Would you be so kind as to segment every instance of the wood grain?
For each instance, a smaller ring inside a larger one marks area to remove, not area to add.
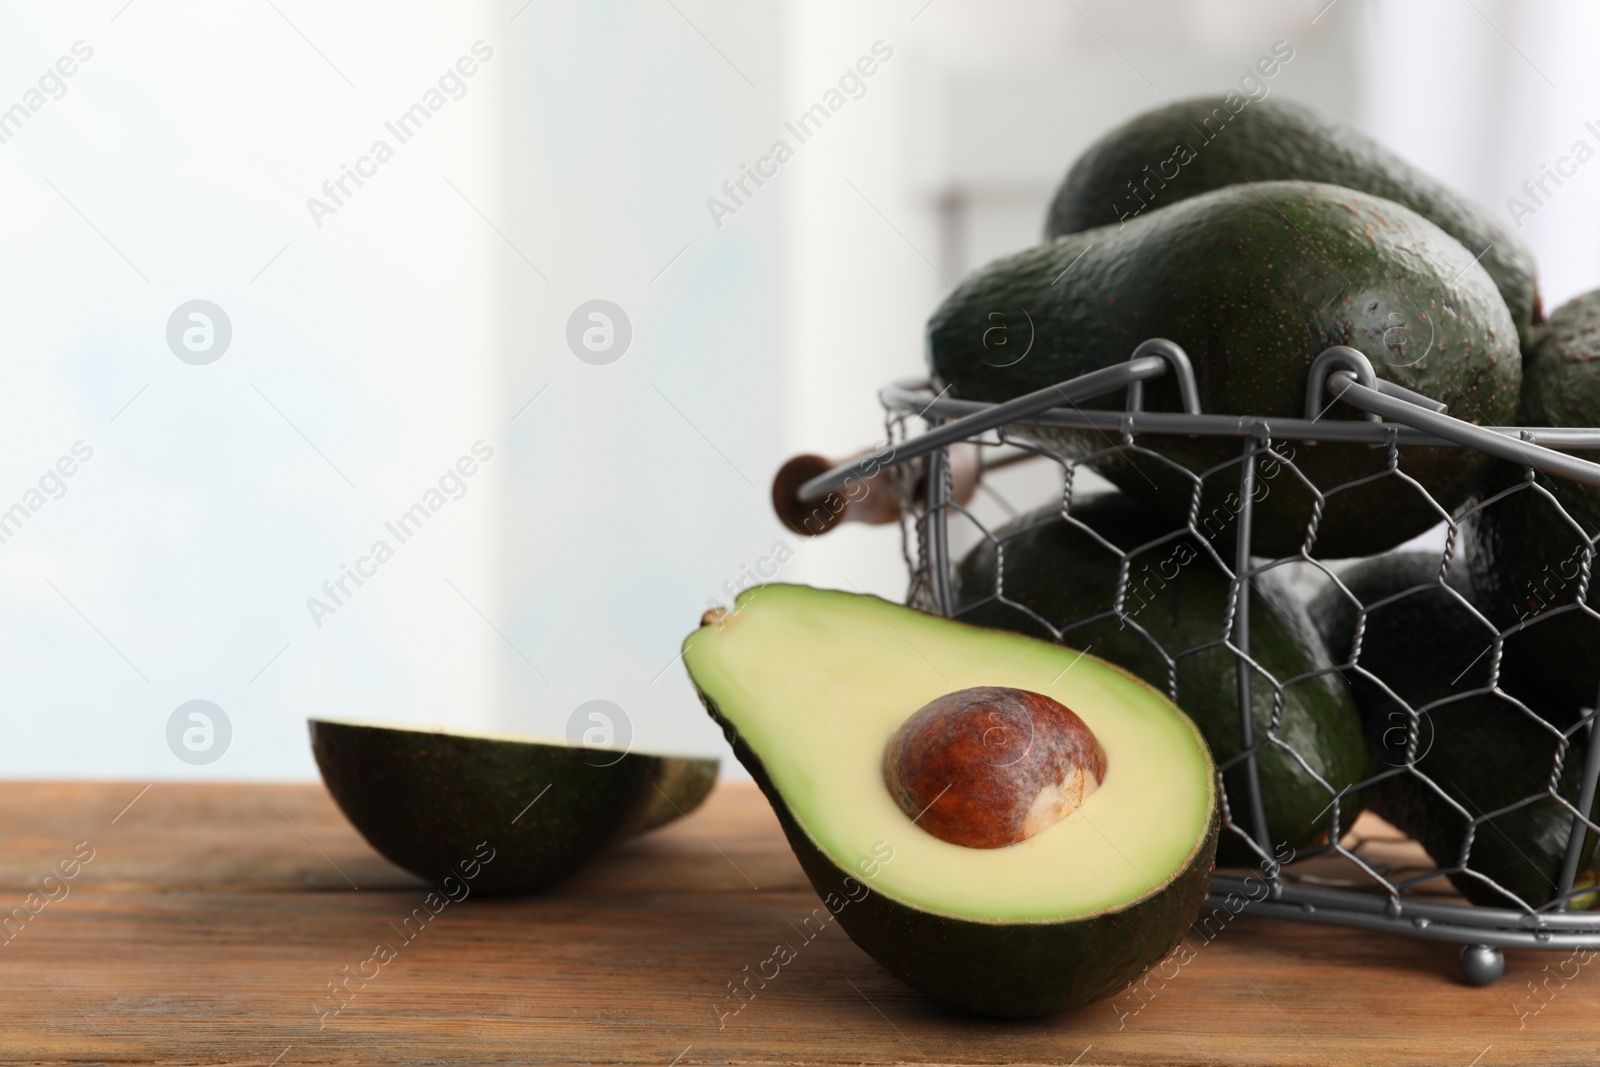
[[[0,795],[0,909],[14,908],[78,842],[89,841],[95,858],[0,949],[0,1063],[282,1064],[725,1063],[1390,1064],[1570,1064],[1600,1060],[1600,965],[1591,964],[1537,1001],[1528,988],[1565,954],[1510,953],[1507,977],[1485,990],[1460,985],[1449,946],[1242,916],[1142,1002],[1129,994],[1066,1016],[1022,1023],[970,1019],[944,1010],[895,982],[832,925],[808,943],[795,928],[817,905],[762,798],[748,785],[724,784],[694,817],[624,846],[559,890],[534,898],[449,904],[407,942],[395,930],[425,895],[422,884],[371,852],[316,785],[154,785],[112,823],[144,783],[2,783]],[[740,1007],[727,988],[770,956],[778,941],[797,948],[798,957]],[[380,941],[395,955],[342,1003],[327,985],[367,961]],[[1369,821],[1356,830],[1383,840],[1386,828]],[[1382,843],[1402,863],[1409,845]]]

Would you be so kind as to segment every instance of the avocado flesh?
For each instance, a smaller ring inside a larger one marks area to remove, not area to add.
[[[1540,319],[1535,260],[1529,248],[1485,210],[1423,172],[1360,131],[1302,105],[1275,98],[1248,102],[1234,95],[1237,106],[1231,109],[1220,96],[1181,101],[1138,116],[1096,141],[1069,169],[1050,206],[1045,233],[1049,238],[1115,223],[1130,213],[1164,206],[1217,188],[1249,182],[1292,180],[1320,182],[1347,187],[1402,204],[1442,229],[1480,259],[1508,307],[1523,345]]]
[[[983,1014],[1021,1017],[1079,1006],[1115,990],[1176,945],[1204,901],[1217,836],[1214,771],[1203,741],[1192,723],[1161,694],[1116,668],[1059,646],[930,616],[874,597],[774,584],[743,592],[733,612],[687,637],[684,660],[702,699],[771,803],[802,865],[826,903],[849,899],[836,916],[852,938],[898,978],[936,998]],[[970,849],[935,838],[902,812],[884,784],[882,759],[897,727],[936,696],[978,685],[1018,688],[1050,696],[1081,716],[1106,751],[1106,779],[1070,816],[1024,841],[997,849]]]
[[[995,532],[1004,562],[1003,596],[1066,632],[1061,639],[1123,668],[1170,694],[1201,729],[1217,762],[1225,764],[1243,752],[1238,698],[1236,653],[1218,643],[1228,635],[1231,584],[1202,543],[1125,493],[1109,493],[1073,501],[1067,513],[1088,531],[1062,520],[1057,506],[1036,511]],[[1271,731],[1276,699],[1271,681],[1257,671],[1251,680],[1256,743],[1273,737],[1288,748],[1267,742],[1257,758],[1270,850],[1285,842],[1298,850],[1325,840],[1333,827],[1331,801],[1367,776],[1369,761],[1357,711],[1299,600],[1273,571],[1252,581],[1250,627],[1252,659],[1285,687],[1277,728]],[[997,597],[995,544],[985,539],[966,556],[957,571],[957,618],[1049,639],[1051,633],[1034,618]],[[1247,835],[1254,832],[1243,762],[1224,771],[1230,821]],[[1219,840],[1219,863],[1253,866],[1262,860],[1239,833],[1227,832]],[[1143,548],[1130,558],[1123,610],[1128,624],[1111,614],[1121,563],[1100,539],[1125,552]],[[1337,828],[1346,832],[1364,806],[1359,793],[1340,799]]]
[[[463,877],[462,862],[483,857],[477,846],[485,842],[494,855],[469,883],[471,892],[491,895],[536,892],[572,875],[610,846],[697,808],[715,784],[719,762],[713,758],[653,755],[582,747],[510,736],[309,720],[313,751],[329,792],[362,836],[388,860],[435,885],[448,876]]]
[[[1600,619],[1575,609],[1587,543],[1574,524],[1590,538],[1600,533],[1600,489],[1541,473],[1534,478],[1541,491],[1523,487],[1467,516],[1463,525],[1473,576],[1487,614],[1502,628],[1530,622],[1524,630],[1506,636],[1505,657],[1523,672],[1541,678],[1559,700],[1577,706],[1594,706],[1600,691]],[[1525,355],[1523,387],[1517,423],[1532,427],[1600,427],[1600,293],[1600,289],[1573,299],[1556,310]],[[1492,469],[1482,494],[1486,498],[1524,482],[1526,469],[1499,460]],[[1600,607],[1600,593],[1591,577],[1587,605]],[[1589,450],[1574,453],[1585,459],[1600,460],[1600,452]]]
[[[1477,826],[1464,864],[1483,878],[1457,870],[1448,876],[1458,892],[1479,905],[1511,907],[1542,905],[1555,896],[1573,822],[1571,812],[1548,794],[1561,728],[1575,720],[1533,683],[1503,671],[1497,682],[1502,697],[1489,693],[1492,630],[1469,609],[1475,598],[1464,568],[1453,564],[1443,586],[1439,582],[1441,557],[1424,553],[1401,553],[1364,562],[1339,577],[1355,600],[1330,586],[1313,602],[1312,612],[1336,660],[1345,666],[1381,770],[1389,772],[1368,790],[1372,809],[1420,843],[1441,869],[1462,866],[1470,819],[1493,815]],[[1559,794],[1575,805],[1588,740],[1579,733],[1567,749],[1558,783]],[[1351,663],[1357,624],[1356,601],[1370,605],[1362,628],[1360,655]],[[1580,857],[1580,872],[1593,865],[1595,837],[1589,834]],[[1414,728],[1405,706],[1420,715]],[[1532,802],[1505,812],[1501,810],[1531,798]]]
[[[1304,418],[1309,365],[1327,346],[1349,345],[1368,356],[1378,376],[1446,403],[1454,416],[1476,423],[1504,423],[1513,416],[1522,372],[1514,325],[1491,279],[1458,242],[1410,209],[1351,189],[1302,182],[1270,182],[1221,188],[1141,215],[1127,223],[1074,234],[996,261],[960,283],[928,323],[929,364],[936,386],[968,400],[1002,401],[1126,360],[1141,341],[1161,336],[1183,346],[1194,366],[1202,410],[1210,413]],[[1437,505],[1400,478],[1388,475],[1326,497],[1311,552],[1324,559],[1377,554],[1427,530],[1476,491],[1491,457],[1462,448],[1401,448],[1400,470],[1422,483]],[[1118,448],[1106,433],[1037,427],[1015,431],[1074,457],[1085,457],[1118,487],[1185,521],[1195,500],[1195,480],[1163,461]],[[1264,455],[1258,462],[1252,549],[1259,556],[1298,555],[1318,505],[1315,497],[1286,465]],[[1322,492],[1388,469],[1388,450],[1360,444],[1280,442],[1277,447]],[[1239,460],[1240,438],[1143,434],[1136,442],[1196,474]],[[1239,468],[1236,462],[1206,477],[1197,516],[1220,527],[1219,543],[1234,537]],[[1179,411],[1173,373],[1146,384],[1147,410]],[[1329,398],[1323,419],[1361,419],[1360,411]],[[1019,360],[998,345],[997,322],[1004,324],[1008,344],[1033,343]],[[1108,410],[1124,407],[1120,392],[1084,405]]]

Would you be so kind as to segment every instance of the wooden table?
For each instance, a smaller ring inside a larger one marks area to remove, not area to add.
[[[793,925],[818,905],[761,797],[749,785],[723,784],[690,824],[682,822],[627,845],[558,890],[537,898],[452,903],[342,1001],[329,985],[366,962],[423,899],[423,886],[370,851],[317,785],[1,783],[0,908],[37,908],[0,948],[0,1062],[247,1064],[723,1063],[1390,1064],[1571,1064],[1600,1062],[1600,965],[1593,964],[1537,1002],[1527,986],[1559,957],[1510,952],[1507,977],[1485,990],[1462,986],[1449,946],[1245,917],[1232,924],[1135,1014],[1119,1014],[1110,1001],[1061,1017],[1018,1023],[960,1017],[903,988],[832,925],[735,1015],[727,986],[795,936]],[[69,881],[40,882],[63,859],[78,873]]]

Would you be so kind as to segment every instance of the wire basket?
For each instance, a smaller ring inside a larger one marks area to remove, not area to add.
[[[1528,469],[1521,491],[1534,492],[1533,470],[1600,487],[1600,465],[1554,449],[1600,449],[1600,429],[1484,427],[1450,417],[1442,404],[1378,378],[1365,355],[1349,347],[1329,348],[1311,366],[1304,419],[1204,414],[1189,359],[1177,344],[1155,339],[1139,345],[1127,361],[998,405],[953,399],[916,380],[882,389],[888,443],[805,482],[798,495],[812,502],[886,470],[901,496],[901,525],[913,607],[959,619],[952,526],[966,524],[996,556],[994,601],[1010,606],[1059,643],[1073,645],[1073,631],[1099,619],[1139,628],[1128,599],[1132,562],[1153,544],[1126,551],[1101,540],[1118,558],[1115,593],[1099,614],[1076,619],[1045,619],[1005,595],[1001,559],[1009,534],[991,529],[952,495],[950,447],[962,442],[1015,449],[1058,466],[1062,482],[1058,521],[1088,528],[1074,518],[1080,472],[1114,457],[1139,456],[1176,467],[1192,485],[1194,505],[1170,535],[1212,545],[1199,523],[1201,489],[1223,478],[1237,485],[1237,524],[1226,554],[1208,550],[1228,580],[1227,609],[1212,640],[1197,648],[1164,648],[1146,634],[1170,666],[1168,694],[1183,707],[1176,664],[1200,651],[1223,649],[1235,658],[1240,754],[1217,762],[1223,828],[1263,858],[1258,881],[1221,869],[1212,876],[1209,908],[1221,908],[1248,898],[1252,914],[1392,932],[1463,945],[1461,965],[1468,982],[1487,985],[1504,971],[1504,947],[1568,950],[1600,947],[1600,911],[1572,910],[1572,902],[1590,891],[1578,878],[1586,834],[1600,829],[1590,818],[1600,771],[1600,744],[1587,743],[1595,716],[1589,708],[1567,729],[1550,728],[1552,771],[1548,788],[1501,810],[1474,813],[1460,806],[1464,837],[1457,864],[1399,867],[1339,823],[1341,799],[1403,774],[1431,783],[1418,761],[1430,704],[1415,706],[1397,698],[1406,735],[1397,758],[1374,764],[1369,778],[1336,790],[1277,734],[1286,689],[1333,673],[1364,672],[1360,640],[1348,660],[1296,678],[1276,678],[1251,655],[1251,585],[1281,567],[1339,584],[1338,571],[1312,553],[1325,504],[1355,483],[1320,488],[1308,478],[1284,443],[1382,450],[1379,476],[1404,480],[1431,506],[1446,529],[1436,586],[1445,588],[1466,513],[1484,504],[1473,500],[1452,515],[1404,470],[1404,447],[1473,449]],[[1468,904],[1448,896],[1447,875],[1491,879],[1472,868],[1474,844],[1509,811],[1548,797],[1574,815],[1558,886],[1550,900],[1534,905],[1511,893],[1504,907]],[[1296,759],[1328,791],[1328,828],[1320,844],[1299,850],[1280,868],[1263,797],[1259,764],[1271,748]],[[1295,478],[1315,503],[1299,553],[1264,559],[1253,553],[1253,513],[1263,469]],[[1203,471],[1182,469],[1147,444],[1180,435],[1239,440],[1238,457]],[[1500,629],[1483,620],[1492,637],[1487,682],[1475,695],[1493,696],[1534,714],[1498,684],[1502,643],[1530,622]],[[1179,413],[1143,411],[1145,382],[1171,375],[1184,410]],[[1576,610],[1596,614],[1585,602],[1595,542],[1565,515],[1584,543]],[[1559,791],[1570,748],[1583,751],[1575,805]],[[1062,444],[1067,431],[1099,431],[1105,447],[1086,453]],[[1256,728],[1256,686],[1271,689],[1275,714],[1264,732]],[[1120,391],[1127,396],[1123,409],[1085,408],[1081,404]],[[1359,629],[1377,604],[1362,604],[1347,590]],[[1364,412],[1364,418],[1324,418],[1339,402]],[[910,435],[915,419],[928,427],[919,437]],[[1231,796],[1222,776],[1233,769],[1234,787]]]

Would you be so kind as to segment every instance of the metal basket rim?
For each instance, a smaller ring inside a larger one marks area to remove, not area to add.
[[[1118,408],[1088,408],[1078,406],[1053,408],[1038,415],[1008,424],[1071,429],[1096,429],[1130,433],[1181,436],[1268,437],[1273,439],[1362,443],[1380,445],[1390,443],[1428,447],[1470,447],[1399,423],[1348,419],[1307,420],[1299,417],[1142,411],[1131,412]],[[942,420],[957,419],[998,407],[998,402],[968,400],[946,396],[926,378],[897,379],[878,392],[882,405],[895,413]],[[1600,428],[1477,425],[1481,428],[1517,440],[1557,449],[1600,450]]]

